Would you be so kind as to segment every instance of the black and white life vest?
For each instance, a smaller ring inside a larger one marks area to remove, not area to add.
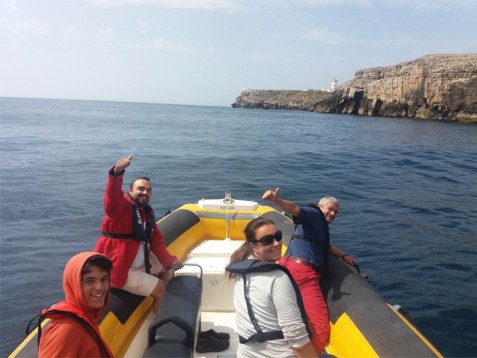
[[[240,343],[243,344],[250,342],[261,342],[269,340],[283,339],[284,337],[282,330],[267,332],[263,332],[254,314],[252,306],[250,302],[249,293],[247,287],[247,274],[257,272],[266,272],[274,270],[281,270],[289,277],[295,291],[297,299],[297,303],[300,309],[301,315],[309,336],[311,337],[311,334],[301,295],[298,287],[287,268],[277,264],[269,262],[252,259],[247,259],[247,260],[236,262],[227,266],[226,270],[232,273],[241,275],[244,283],[244,292],[248,313],[251,321],[257,333],[248,338],[246,338],[239,336]]]
[[[149,246],[154,234],[155,218],[153,210],[148,204],[143,208],[146,214],[146,218],[145,223],[143,223],[138,206],[131,202],[132,212],[132,223],[133,233],[121,233],[101,232],[102,236],[109,238],[118,239],[134,239],[144,243],[145,269],[147,273],[151,273],[150,272],[151,265],[149,261]],[[129,194],[128,194],[132,201],[133,200]]]

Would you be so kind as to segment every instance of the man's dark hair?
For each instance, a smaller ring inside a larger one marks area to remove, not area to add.
[[[88,273],[90,271],[90,267],[92,266],[96,266],[100,268],[101,270],[106,271],[107,271],[109,274],[111,270],[113,265],[111,261],[109,259],[102,255],[98,254],[99,255],[94,255],[89,258],[88,259],[83,266],[82,270],[82,274]]]
[[[150,182],[150,179],[148,177],[144,176],[143,177],[139,177],[133,180],[130,184],[129,188],[132,189],[133,189],[134,185],[134,183],[138,180],[145,180],[149,182]]]

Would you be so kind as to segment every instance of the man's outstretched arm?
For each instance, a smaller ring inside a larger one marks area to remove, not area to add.
[[[286,213],[294,216],[298,216],[300,212],[300,209],[298,205],[291,201],[286,200],[279,198],[278,194],[280,190],[281,189],[277,188],[273,191],[274,190],[268,190],[263,194],[262,199],[266,201],[272,202],[274,204]]]

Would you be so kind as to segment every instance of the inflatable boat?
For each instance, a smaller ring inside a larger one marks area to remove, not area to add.
[[[266,216],[274,221],[283,234],[284,250],[294,232],[294,225],[290,218],[271,207],[261,205],[253,201],[233,199],[228,193],[224,199],[203,199],[194,204],[186,204],[167,214],[157,222],[169,251],[181,259],[185,264],[184,268],[176,272],[169,285],[157,316],[152,313],[152,300],[113,288],[108,308],[103,312],[100,323],[101,333],[116,357],[234,357],[239,343],[236,331],[233,301],[233,283],[225,277],[224,271],[231,255],[245,240],[243,230],[249,221],[259,216]],[[329,308],[331,335],[325,355],[339,357],[442,357],[438,350],[419,332],[400,310],[392,306],[354,269],[347,266],[339,259],[332,256],[322,282],[322,288]],[[226,333],[230,336],[228,349],[218,352],[198,353],[196,348],[199,332],[211,331]],[[37,357],[37,329],[33,329],[12,353],[10,357]]]

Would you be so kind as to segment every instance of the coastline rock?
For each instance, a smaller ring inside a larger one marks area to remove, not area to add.
[[[281,109],[307,111],[322,112],[329,112],[329,109],[334,105],[333,97],[333,93],[324,91],[314,90],[303,90],[299,91],[289,90],[243,90],[241,94],[231,106],[235,108],[251,108],[274,109]]]
[[[344,83],[334,92],[314,90],[279,91],[265,90],[244,90],[231,106],[235,108],[249,108],[280,109],[373,116],[400,117],[424,119],[434,119],[477,123],[477,53],[466,55],[429,55],[407,62],[392,66],[371,68],[357,71],[353,80]]]

